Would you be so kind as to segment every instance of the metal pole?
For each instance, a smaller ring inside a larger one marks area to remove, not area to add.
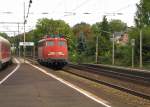
[[[96,65],[98,62],[98,35],[96,38]]]
[[[15,31],[14,33],[14,55],[15,57],[16,50],[15,39]]]
[[[143,66],[142,59],[142,27],[140,30],[140,68],[144,67]]]
[[[134,46],[132,46],[132,68],[134,68]]]
[[[114,43],[115,45],[114,40],[115,42],[114,37],[114,32],[113,35],[113,42],[112,55],[112,65],[114,65],[114,46],[115,48]]]
[[[19,41],[20,43],[19,31],[19,22],[18,24],[18,33]],[[18,50],[17,48],[18,52],[19,58],[20,56],[20,45]]]
[[[132,52],[132,68],[134,68],[134,49],[135,43],[135,39],[131,39]]]
[[[33,59],[35,59],[35,44],[33,47]]]
[[[19,46],[19,58],[20,56],[20,44]]]
[[[25,47],[26,49],[25,44],[25,1],[24,4],[24,64],[25,62]]]

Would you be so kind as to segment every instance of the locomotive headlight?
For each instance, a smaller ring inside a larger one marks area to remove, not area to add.
[[[48,55],[57,55],[55,54],[60,55],[64,55],[64,53],[62,52],[49,52]]]
[[[49,52],[48,55],[55,55],[55,52]]]
[[[64,55],[64,53],[62,52],[57,52],[58,55]]]

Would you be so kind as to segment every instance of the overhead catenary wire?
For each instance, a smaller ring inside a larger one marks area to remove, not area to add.
[[[91,0],[86,0],[84,1],[80,4],[75,7],[72,11],[76,11],[78,9],[82,6],[89,2]]]
[[[129,4],[116,10],[113,12],[119,12],[128,8],[135,5],[135,3],[133,4],[134,3],[130,4]]]
[[[127,12],[129,13],[120,12],[127,9],[130,7],[135,5],[135,3],[133,4],[134,3],[130,4],[129,4],[114,11],[110,12],[105,12],[106,15],[109,16],[124,15],[127,14],[134,14],[136,13]]]
[[[82,6],[88,3],[90,0],[84,0],[84,1],[75,7],[75,8],[68,12],[63,12],[68,14],[61,16],[63,17],[72,15],[76,15],[76,12],[73,11],[75,11],[81,7]],[[88,13],[88,12],[87,11],[87,13]]]
[[[105,14],[110,14],[110,15],[122,15],[123,13],[120,13],[120,11],[124,10],[136,4],[135,3],[134,4],[132,3],[132,4],[128,4],[128,5],[118,9],[112,12],[110,12]],[[72,11],[69,12],[69,11],[67,15],[64,16],[76,15],[76,12],[73,12],[75,11],[84,5],[87,4],[90,0],[86,0],[82,2],[81,4],[77,5]],[[94,14],[94,12],[86,12],[82,14]],[[95,12],[95,14],[98,14],[98,13],[103,13],[103,12]],[[134,14],[134,13],[129,13],[129,14]],[[67,13],[67,12],[66,13]],[[118,13],[119,12],[119,13]]]
[[[55,13],[56,8],[61,5],[64,1],[62,0],[60,0],[60,2],[56,4],[56,5],[51,14]]]

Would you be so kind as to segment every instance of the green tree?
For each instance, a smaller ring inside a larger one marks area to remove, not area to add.
[[[98,51],[99,55],[98,55],[100,59],[97,60],[100,60],[102,62],[106,62],[106,63],[110,62],[107,60],[110,59],[111,55],[111,50],[112,44],[110,40],[110,36],[112,35],[110,31],[110,27],[108,22],[106,16],[104,16],[102,22],[98,22],[94,24],[93,23],[91,30],[92,28],[92,34],[94,39],[93,40],[95,41],[91,42],[91,41],[89,42],[94,44],[90,46],[91,50],[93,47],[93,51],[90,53],[94,53],[95,56],[96,46],[96,39],[98,35],[98,46],[99,44]]]
[[[94,36],[97,36],[101,34],[101,29],[102,23],[100,22],[96,22],[98,23],[93,24],[91,28],[92,32],[93,37]]]
[[[62,20],[56,20],[44,18],[43,19],[39,19],[36,25],[36,31],[37,29],[36,33],[37,32],[41,35],[42,33],[42,36],[48,34],[53,34],[57,32],[58,33],[62,34],[66,37],[69,42],[72,35],[72,31],[69,25]]]
[[[120,20],[111,20],[109,23],[110,29],[112,33],[117,32],[125,31],[127,28],[127,24],[123,22]]]
[[[4,37],[6,39],[10,39],[8,35],[5,33],[1,33],[0,31],[0,36]]]
[[[88,40],[89,42],[92,38],[92,33],[91,26],[89,24],[82,22],[80,23],[79,23],[73,26],[72,28],[75,42],[74,42],[76,47],[75,49],[77,53],[78,58],[77,56],[77,58],[83,60],[87,59],[87,54],[88,56],[87,52],[88,53],[92,50],[89,50],[90,45],[91,45],[93,44],[88,44]]]
[[[83,33],[83,34],[85,37],[87,39],[91,37],[91,32],[92,34],[91,30],[91,26],[89,24],[82,22],[80,23],[79,23],[73,26],[72,30],[73,30],[74,35],[78,37],[79,36],[82,31]]]
[[[110,38],[110,34],[107,32],[110,32],[110,27],[108,22],[106,16],[104,16],[102,22],[101,23],[101,27],[100,32],[101,30],[101,37],[102,35],[105,39],[109,40]]]
[[[144,27],[145,26],[149,26],[150,24],[150,4],[149,0],[140,0],[140,3],[135,5],[137,6],[137,11],[135,17],[135,23],[138,28]]]
[[[142,53],[143,57],[143,61],[149,61],[150,59],[150,41],[149,43],[150,39],[150,35],[149,37],[150,33],[150,27],[147,27],[143,29],[143,48],[142,46],[143,52]],[[139,62],[139,57],[140,51],[139,47],[140,49],[140,44],[139,40],[140,42],[139,29],[137,28],[131,28],[133,29],[129,31],[129,35],[130,39],[133,39],[134,37],[135,41],[135,58],[136,62]]]
[[[101,32],[99,41],[100,45],[99,43],[101,53],[100,51],[100,53],[102,58],[105,59],[105,58],[110,56],[111,54],[111,45],[110,36],[112,35],[110,31],[110,27],[108,22],[106,16],[104,16],[102,21],[101,24],[101,28],[100,26],[101,29],[100,30]]]
[[[115,64],[123,66],[130,66],[131,64],[131,54],[132,56],[131,51],[131,45],[120,46],[118,45],[116,46],[115,55]]]
[[[92,38],[87,42],[88,46],[88,48],[87,46],[88,50],[92,50],[87,53],[90,55],[94,55],[95,57],[96,49],[96,43],[97,39],[96,41],[97,37],[100,38],[101,36],[101,27],[102,23],[100,22],[95,22],[97,23],[93,24],[91,28],[92,32]],[[99,41],[99,45],[101,41],[99,39],[98,43]],[[100,45],[99,48],[98,50],[100,50]]]

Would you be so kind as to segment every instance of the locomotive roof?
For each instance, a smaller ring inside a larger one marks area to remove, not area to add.
[[[66,39],[65,38],[61,38],[57,37],[58,38],[54,38],[48,37],[50,38],[45,38],[38,41],[41,42],[51,40],[62,40],[66,41]]]
[[[6,39],[1,36],[0,37],[0,42],[2,42],[10,44],[10,42]]]

